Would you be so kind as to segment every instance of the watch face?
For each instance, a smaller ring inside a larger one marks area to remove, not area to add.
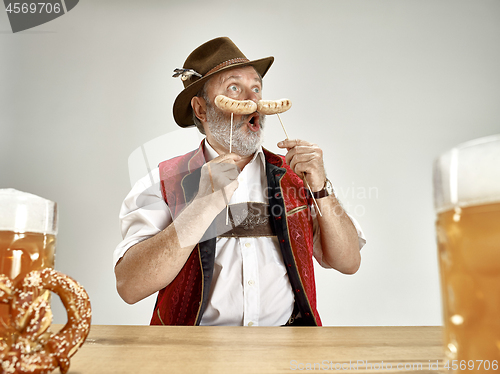
[[[327,192],[328,192],[328,195],[335,195],[335,192],[333,187],[330,181],[330,180],[327,179],[325,187]]]

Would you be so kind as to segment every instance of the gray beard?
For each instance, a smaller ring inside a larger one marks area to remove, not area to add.
[[[255,153],[259,148],[263,141],[263,131],[265,119],[265,115],[260,115],[259,120],[260,127],[259,131],[255,132],[250,131],[248,132],[243,129],[249,117],[248,115],[243,117],[239,122],[233,122],[232,145],[231,151],[242,157],[247,157]],[[231,127],[230,122],[230,116],[214,106],[207,104],[207,122],[211,133],[214,138],[220,145],[229,150],[230,148]]]

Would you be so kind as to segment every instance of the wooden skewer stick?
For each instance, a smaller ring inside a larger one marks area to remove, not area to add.
[[[232,153],[232,142],[233,124],[233,113],[231,113],[230,131],[230,144],[229,153]],[[226,207],[226,226],[229,225],[229,208],[227,204]]]
[[[231,154],[232,150],[232,140],[233,124],[233,113],[231,113],[230,131],[230,146],[229,151]]]
[[[322,216],[321,210],[320,209],[317,203],[310,186],[306,178],[305,173],[303,173],[304,179],[305,182],[307,187],[310,192],[315,206],[320,216]],[[289,140],[289,138],[283,123],[280,117],[279,113],[275,114],[277,115],[282,127],[285,134],[287,140]]]
[[[279,113],[277,113],[277,116],[280,122],[284,132],[287,140],[289,139],[288,135],[281,119]]]
[[[304,174],[304,179],[308,189],[311,193],[311,196],[318,212],[321,217],[322,217],[322,214],[320,209],[316,201],[316,200],[312,194],[314,194],[313,193],[306,178],[305,173]]]

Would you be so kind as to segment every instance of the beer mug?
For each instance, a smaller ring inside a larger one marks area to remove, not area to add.
[[[77,282],[65,275],[53,270],[54,264],[57,229],[57,207],[56,203],[31,194],[11,189],[0,189],[0,366],[9,373],[28,372],[48,372],[59,366],[64,374],[68,370],[70,357],[86,339],[90,328],[90,304],[87,293]],[[66,308],[69,322],[56,334],[47,331],[53,319],[50,307],[50,290],[58,295]]]
[[[457,146],[439,157],[434,164],[434,200],[437,217],[436,225],[443,305],[444,323],[445,368],[454,373],[463,372],[479,373],[496,371],[500,362],[500,134],[471,141]]]

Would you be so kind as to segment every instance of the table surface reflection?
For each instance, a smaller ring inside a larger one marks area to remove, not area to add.
[[[365,373],[439,373],[443,366],[442,327],[276,327],[209,327],[93,325],[88,339],[72,359],[69,374],[133,373],[279,373],[294,371],[335,371]]]

